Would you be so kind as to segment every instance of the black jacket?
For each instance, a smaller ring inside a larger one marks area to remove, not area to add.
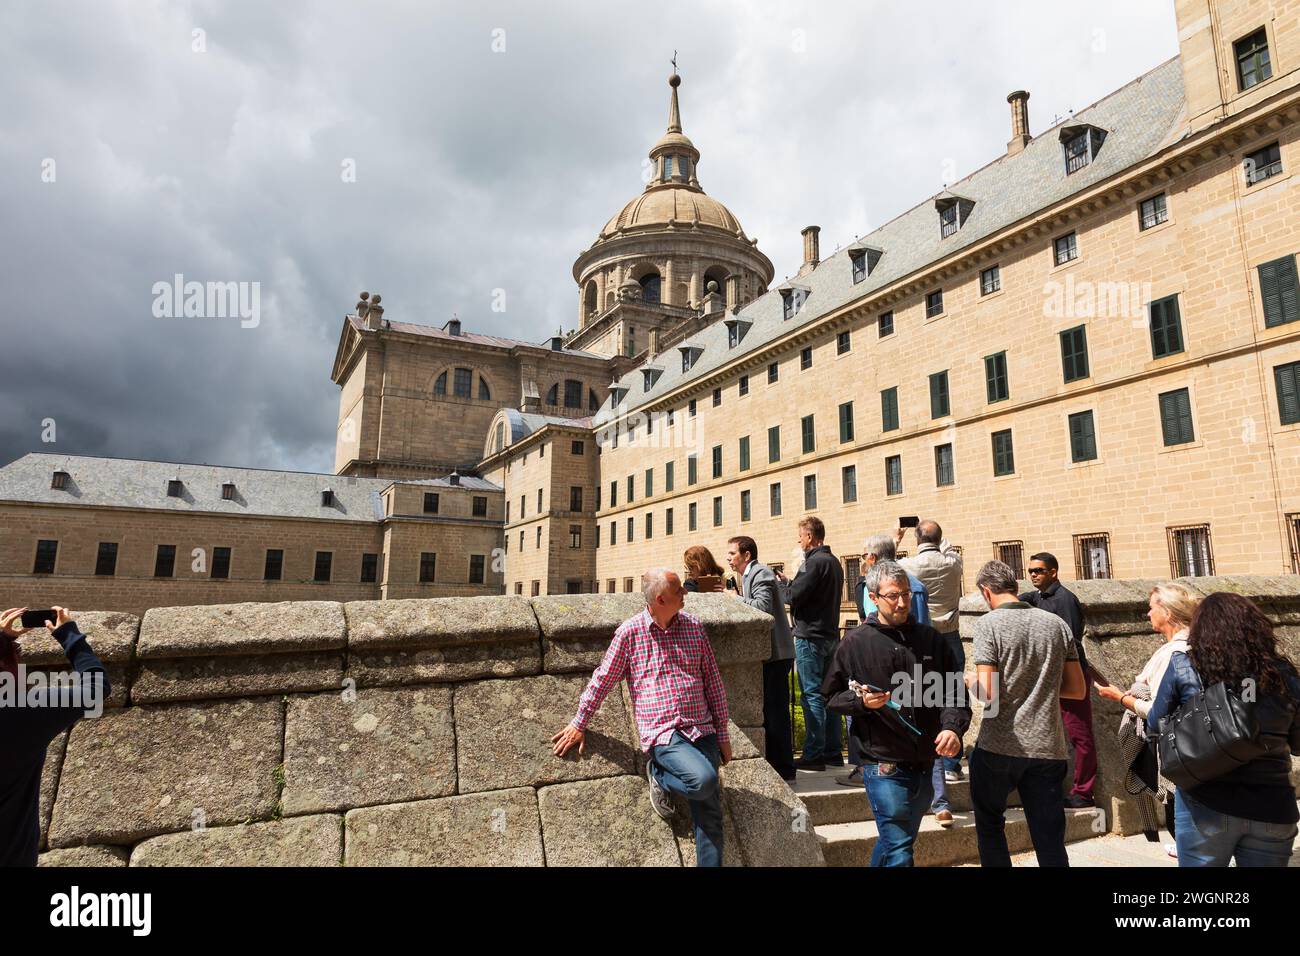
[[[909,623],[896,627],[882,624],[873,612],[862,625],[850,633],[839,645],[821,686],[830,710],[853,717],[850,731],[858,740],[868,760],[904,763],[932,763],[935,758],[935,739],[942,730],[952,730],[960,739],[970,725],[972,713],[962,680],[963,670],[957,663],[946,640],[930,626]],[[892,692],[903,706],[900,712],[887,707],[869,710],[849,687],[850,678]],[[919,736],[906,727],[899,719],[900,714],[923,732]],[[907,674],[907,683],[894,676]],[[919,664],[920,683],[915,682]]]
[[[67,706],[76,698],[62,698],[60,690],[49,690],[39,695],[48,698],[40,706],[15,706],[0,704],[0,866],[36,866],[39,846],[39,797],[42,772],[48,746],[58,735],[73,725],[84,713],[82,707]],[[101,662],[74,622],[68,622],[54,632],[84,688],[92,680],[102,680],[99,701],[106,701],[111,688]],[[10,676],[2,678],[26,697],[32,696]]]
[[[835,641],[839,640],[839,619],[843,588],[843,570],[839,561],[824,544],[806,551],[803,568],[792,581],[781,585],[780,591],[783,602],[790,606],[794,637],[810,640]]]

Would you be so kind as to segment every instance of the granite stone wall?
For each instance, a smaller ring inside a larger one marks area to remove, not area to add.
[[[625,684],[609,697],[588,732],[584,755],[553,756],[548,738],[571,719],[580,693],[618,624],[644,606],[639,594],[219,605],[150,609],[142,619],[119,613],[77,612],[77,620],[106,664],[115,688],[102,718],[82,720],[50,746],[41,797],[42,865],[694,865],[693,838],[684,802],[671,824],[653,814]],[[770,618],[725,595],[688,595],[687,609],[704,620],[728,689],[734,759],[722,772],[728,865],[822,865],[823,857],[804,806],[762,758],[761,661],[768,655]],[[67,664],[52,637],[23,648],[28,667],[57,669]]]
[[[1065,585],[1076,594],[1085,609],[1085,650],[1090,664],[1123,689],[1127,689],[1164,638],[1152,630],[1146,616],[1150,589],[1168,579],[1070,581]],[[1300,667],[1300,575],[1195,577],[1175,579],[1202,594],[1224,591],[1242,594],[1254,600],[1276,625],[1281,646]],[[1124,767],[1118,748],[1117,732],[1124,709],[1116,702],[1104,700],[1092,691],[1093,732],[1098,751],[1099,771],[1095,793],[1097,805],[1107,811],[1107,829],[1126,835],[1141,831],[1136,804],[1123,790]],[[975,621],[988,610],[979,594],[966,595],[961,602],[961,635],[966,646],[968,671],[974,670],[970,644]],[[974,704],[975,716],[966,739],[968,748],[974,744],[978,733],[980,705]],[[1292,781],[1300,791],[1300,759],[1293,758]],[[1022,593],[1032,588],[1028,582],[1021,582]]]

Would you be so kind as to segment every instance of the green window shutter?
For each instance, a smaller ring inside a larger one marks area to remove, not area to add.
[[[881,391],[882,413],[882,431],[888,431],[899,428],[897,387]]]
[[[1284,425],[1300,422],[1300,361],[1275,368],[1275,376],[1279,408],[1280,422]]]
[[[1266,327],[1272,327],[1300,320],[1300,303],[1297,288],[1297,275],[1295,255],[1290,255],[1258,266]]]
[[[1163,441],[1166,446],[1188,443],[1194,440],[1194,435],[1190,407],[1190,398],[1187,389],[1181,389],[1173,392],[1164,393],[1159,396]]]
[[[1007,381],[1006,352],[1002,352],[985,357],[986,388],[987,402],[992,403],[1003,400],[1009,397]]]
[[[931,418],[938,418],[948,416],[949,410],[948,376],[946,371],[929,375]]]

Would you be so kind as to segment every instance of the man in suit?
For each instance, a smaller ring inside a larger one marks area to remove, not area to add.
[[[737,536],[728,541],[727,562],[740,582],[739,599],[748,605],[771,615],[774,619],[770,657],[764,664],[764,728],[766,759],[785,781],[795,780],[796,774],[793,759],[793,742],[789,708],[790,678],[794,656],[794,642],[784,606],[780,598],[776,575],[770,568],[757,560],[757,545],[751,537]]]

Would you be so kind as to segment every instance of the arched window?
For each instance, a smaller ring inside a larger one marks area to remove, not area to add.
[[[504,421],[498,421],[495,431],[494,451],[499,452],[504,448]]]
[[[589,389],[589,411],[597,411],[599,408],[599,401],[594,389]]]
[[[661,281],[658,272],[651,272],[641,278],[639,281],[643,291],[642,297],[643,301],[657,303],[661,302]]]
[[[552,386],[547,393],[546,404],[552,406],[558,405],[558,383]]]
[[[594,280],[589,280],[584,291],[584,314],[589,315],[595,312],[598,306],[598,297],[596,284]]]
[[[479,379],[478,396],[478,400],[491,400],[491,395],[489,387],[485,379],[480,375]]]
[[[443,372],[436,379],[434,387],[434,395],[445,395],[447,391],[447,373]]]
[[[581,394],[582,382],[577,380],[565,380],[564,405],[567,408],[581,408],[582,399]]]

